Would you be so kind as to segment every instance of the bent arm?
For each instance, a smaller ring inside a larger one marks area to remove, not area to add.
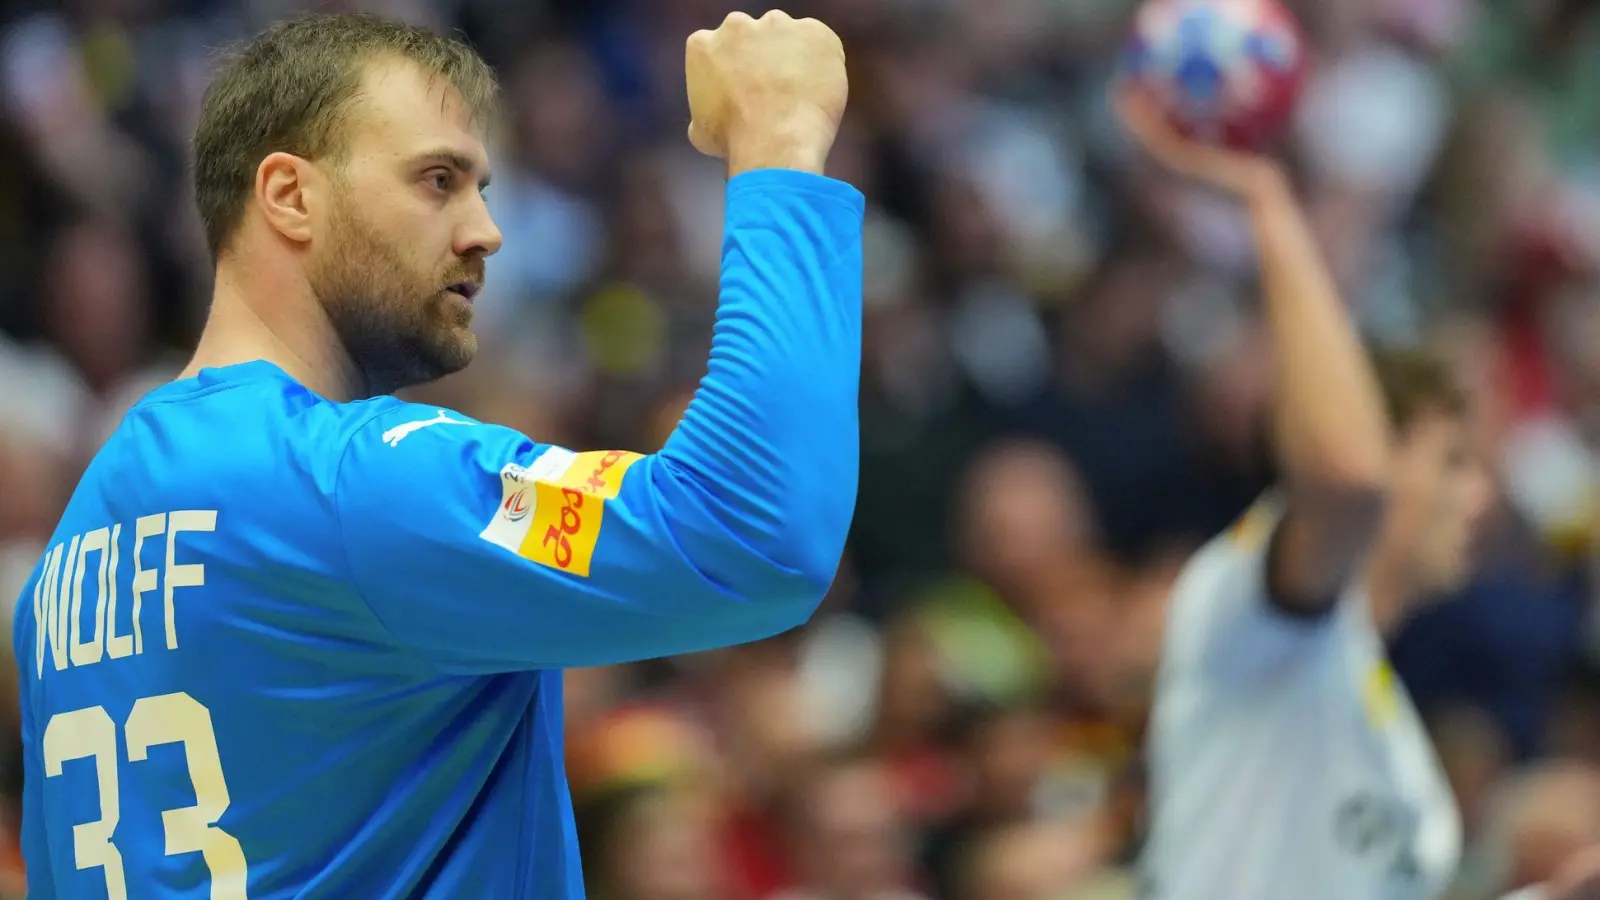
[[[1291,612],[1314,614],[1329,609],[1355,571],[1380,526],[1388,477],[1389,429],[1376,377],[1287,180],[1275,169],[1265,169],[1246,194],[1260,251],[1266,314],[1279,370],[1274,405],[1276,450],[1283,477],[1284,516],[1273,539],[1268,574],[1271,598],[1276,605]]]
[[[861,195],[843,183],[799,172],[761,169],[730,180],[720,303],[709,369],[682,421],[659,454],[644,456],[618,451],[578,453],[537,444],[511,430],[483,425],[422,427],[391,443],[378,439],[437,412],[394,402],[352,436],[338,475],[337,506],[356,583],[369,606],[395,637],[455,671],[498,671],[602,664],[688,652],[763,638],[805,622],[832,582],[853,512],[859,460],[857,406],[861,334]]]

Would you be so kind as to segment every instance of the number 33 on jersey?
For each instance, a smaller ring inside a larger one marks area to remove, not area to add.
[[[100,869],[109,900],[123,900],[130,895],[122,848],[118,844],[124,789],[145,796],[172,783],[171,763],[151,764],[152,749],[169,745],[177,752],[161,759],[181,761],[189,786],[158,803],[165,856],[199,853],[209,871],[212,900],[245,900],[249,865],[239,842],[216,825],[231,803],[210,711],[190,694],[180,691],[136,698],[121,723],[102,704],[53,713],[41,727],[42,759],[45,780],[68,788],[85,814],[73,817],[71,855],[78,870]],[[185,533],[216,531],[216,511],[188,510],[141,517],[126,530],[121,523],[72,537],[47,552],[32,592],[33,644],[31,661],[41,682],[60,672],[178,649],[177,609],[188,589],[205,585],[205,566],[179,563]],[[131,587],[127,597],[119,597],[119,583]],[[150,622],[146,622],[146,595],[151,595]],[[131,579],[122,580],[123,565],[132,568]],[[182,805],[191,792],[195,803]],[[153,639],[146,643],[147,623]]]
[[[209,711],[185,692],[138,699],[125,724],[126,760],[131,763],[145,762],[153,745],[181,743],[197,803],[192,806],[161,812],[167,855],[200,852],[210,872],[212,900],[245,900],[248,866],[240,842],[214,826],[230,802]],[[113,839],[120,819],[120,766],[116,725],[103,706],[94,706],[53,715],[43,731],[43,754],[47,778],[63,776],[66,761],[91,759],[98,792],[100,819],[73,827],[74,855],[78,869],[103,868],[109,900],[121,900],[129,896],[121,854]]]

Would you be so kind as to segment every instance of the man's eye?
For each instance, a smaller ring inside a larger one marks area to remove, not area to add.
[[[440,191],[449,191],[453,182],[453,177],[451,173],[442,170],[430,174],[428,179],[431,186]]]

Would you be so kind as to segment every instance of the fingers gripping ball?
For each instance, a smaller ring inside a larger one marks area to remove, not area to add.
[[[1149,0],[1139,9],[1123,61],[1123,75],[1150,93],[1176,129],[1193,138],[1238,149],[1258,149],[1280,136],[1292,114],[1306,74],[1306,47],[1297,21],[1277,0]]]

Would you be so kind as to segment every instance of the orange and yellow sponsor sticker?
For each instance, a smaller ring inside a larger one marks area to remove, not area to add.
[[[641,458],[640,454],[614,450],[579,453],[561,475],[535,482],[535,514],[518,552],[528,560],[587,578],[603,522],[605,501],[617,497],[627,470]]]

